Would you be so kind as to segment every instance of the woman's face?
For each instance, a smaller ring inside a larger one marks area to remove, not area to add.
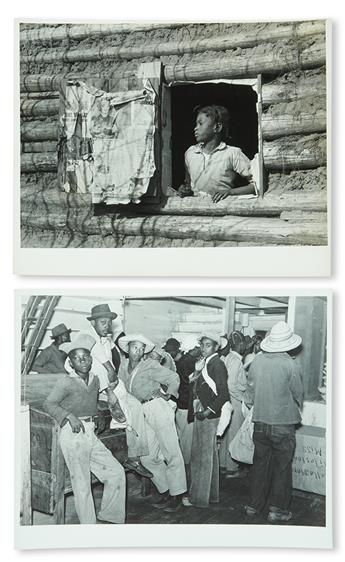
[[[212,355],[217,351],[218,345],[216,342],[208,338],[205,337],[201,340],[200,344],[201,352],[203,357],[206,358]]]
[[[211,117],[202,112],[197,115],[196,124],[194,131],[195,137],[197,142],[203,142],[205,143],[209,141],[214,139],[217,131],[217,126],[214,122]]]

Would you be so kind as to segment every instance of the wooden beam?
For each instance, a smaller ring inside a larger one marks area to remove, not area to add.
[[[250,48],[266,42],[270,43],[283,40],[291,40],[295,41],[312,36],[325,34],[325,21],[320,21],[289,24],[281,24],[273,23],[267,24],[262,30],[253,25],[253,29],[239,32],[230,32],[223,36],[201,37],[189,40],[184,39],[177,41],[170,40],[163,42],[141,41],[136,45],[105,46],[89,47],[85,46],[66,49],[45,49],[35,53],[21,56],[21,63],[55,63],[60,61],[67,62],[83,62],[103,60],[129,60],[147,57],[153,57],[157,58],[166,56],[192,54],[214,51],[215,52],[241,48]]]
[[[20,513],[20,525],[32,525],[31,485],[31,466],[30,443],[30,410],[28,405],[22,405],[20,409],[20,442],[19,446],[21,462],[21,490]]]
[[[51,172],[57,170],[57,154],[53,152],[41,153],[27,153],[25,152],[21,154],[21,173],[29,173],[41,171],[46,172]]]
[[[301,49],[296,42],[277,43],[267,44],[264,52],[256,47],[244,50],[240,54],[236,51],[228,53],[222,53],[217,57],[206,57],[201,61],[192,59],[182,63],[167,64],[164,69],[164,75],[167,82],[195,80],[199,81],[211,79],[253,77],[259,74],[272,75],[290,71],[294,69],[309,69],[324,65],[326,58],[326,47],[324,37]]]
[[[27,117],[43,117],[55,115],[59,114],[60,103],[60,99],[29,99],[25,100],[25,99],[20,102],[20,112],[22,116]]]
[[[22,151],[25,153],[43,153],[41,154],[48,153],[57,152],[57,141],[45,141],[39,142],[30,142],[22,143]]]
[[[175,238],[194,238],[211,241],[218,240],[237,242],[254,242],[260,245],[282,244],[287,245],[327,245],[327,229],[325,223],[291,224],[278,218],[261,218],[250,217],[246,218],[233,216],[221,217],[192,217],[166,216],[126,217],[120,218],[108,217],[93,217],[89,209],[70,209],[67,214],[63,213],[58,209],[54,209],[55,212],[42,212],[42,208],[35,213],[29,208],[23,208],[21,214],[22,224],[28,227],[57,230],[68,228],[72,233],[79,233],[85,235],[96,235],[100,233],[104,236],[112,235],[116,236],[145,236]]]
[[[304,99],[302,104],[300,101],[287,102],[276,104],[272,107],[272,111],[268,111],[262,115],[262,134],[264,139],[271,139],[288,135],[303,134],[308,134],[316,132],[325,132],[327,123],[326,100],[326,96],[315,96]]]
[[[108,35],[119,34],[126,34],[136,32],[142,32],[153,31],[161,29],[177,28],[184,25],[182,22],[178,23],[169,22],[153,23],[124,23],[102,24],[81,24],[77,25],[69,24],[44,24],[37,22],[37,28],[25,29],[20,32],[20,43],[35,42],[55,42],[62,41],[66,39],[79,40],[83,40],[89,38],[103,37]]]
[[[262,91],[263,104],[267,105],[295,100],[316,95],[326,95],[326,73],[324,68],[320,73],[315,74],[315,71],[307,72],[297,76],[296,73],[289,73],[269,83],[263,84]]]
[[[326,135],[322,134],[313,134],[306,136],[287,136],[270,142],[265,141],[263,145],[265,168],[269,170],[281,170],[306,169],[315,168],[326,165],[327,161],[327,146]]]
[[[109,78],[115,75],[116,79],[136,77],[136,68],[124,72],[117,69],[108,73],[106,79],[103,72],[96,73],[70,72],[62,74],[22,74],[20,78],[20,89],[21,93],[34,94],[49,92],[53,93],[60,90],[62,84],[67,80],[86,80],[95,87],[104,88]]]
[[[195,216],[224,216],[228,215],[245,216],[256,216],[279,217],[282,212],[294,211],[302,211],[327,213],[327,194],[325,190],[319,192],[299,192],[297,198],[295,190],[286,193],[278,191],[268,192],[263,199],[243,199],[236,197],[230,197],[216,204],[203,198],[193,197],[184,198],[170,197],[161,207],[153,206],[137,206],[137,213],[149,214]],[[21,188],[21,200],[23,208],[33,206],[55,208],[68,212],[69,209],[92,209],[91,194],[68,194],[58,189],[56,185],[46,189],[36,184],[31,184]]]
[[[236,297],[226,297],[226,304],[224,314],[224,333],[228,335],[232,332],[233,332],[235,325],[235,319]]]
[[[58,141],[58,121],[48,120],[50,121],[29,121],[21,123],[20,131],[21,133],[21,141],[24,142],[46,141],[53,140]]]

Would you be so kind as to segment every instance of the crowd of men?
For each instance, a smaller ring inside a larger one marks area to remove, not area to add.
[[[250,473],[250,501],[244,508],[247,516],[251,517],[267,509],[269,523],[284,522],[291,520],[292,463],[295,445],[295,427],[300,421],[303,390],[301,376],[294,358],[301,347],[301,338],[284,322],[278,322],[264,338],[257,336],[250,338],[237,330],[226,337],[210,331],[178,341],[170,337],[161,349],[143,334],[120,334],[114,339],[112,323],[117,316],[106,303],[93,306],[89,317],[90,328],[88,332],[78,332],[71,342],[71,330],[62,323],[52,329],[52,344],[40,352],[33,365],[33,371],[44,373],[63,373],[44,403],[44,409],[61,425],[60,444],[71,478],[76,510],[80,523],[126,523],[126,487],[125,468],[151,479],[156,491],[151,506],[169,513],[189,507],[208,508],[210,504],[219,502],[219,475],[222,471],[226,478],[240,478]],[[108,410],[112,413],[111,427],[125,427],[128,455],[122,466],[96,435],[103,429],[104,413]],[[249,413],[252,417],[253,431],[253,465],[243,464],[231,455],[230,447]],[[101,507],[96,515],[90,482],[90,471],[104,484]]]

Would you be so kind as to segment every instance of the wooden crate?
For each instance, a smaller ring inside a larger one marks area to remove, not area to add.
[[[72,492],[70,478],[59,443],[60,427],[49,415],[33,407],[30,407],[30,430],[31,452],[31,475],[32,497],[32,509],[53,515],[56,524],[63,524],[65,516],[65,495]],[[107,428],[99,437],[104,444],[121,464],[127,456],[126,432],[122,429],[112,429]],[[92,483],[98,482],[97,478],[92,475]],[[110,417],[107,419],[109,425]]]

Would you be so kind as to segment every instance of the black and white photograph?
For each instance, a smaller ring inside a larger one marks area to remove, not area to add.
[[[292,275],[326,276],[330,270],[330,177],[328,166],[330,143],[328,112],[330,107],[330,22],[324,19],[252,22],[89,22],[17,21],[17,160],[15,185],[17,214],[16,227],[16,272],[28,274],[89,274],[120,275],[209,275],[208,260],[213,259],[215,275]],[[199,258],[191,261],[191,249]]]
[[[51,294],[44,291],[16,291],[17,368],[17,421],[16,540],[18,548],[65,548],[71,546],[251,546],[330,547],[332,542],[331,463],[331,294],[323,292],[223,294],[220,290],[201,294],[136,294],[128,296],[95,289]],[[173,537],[169,529],[171,525],[178,529]]]

